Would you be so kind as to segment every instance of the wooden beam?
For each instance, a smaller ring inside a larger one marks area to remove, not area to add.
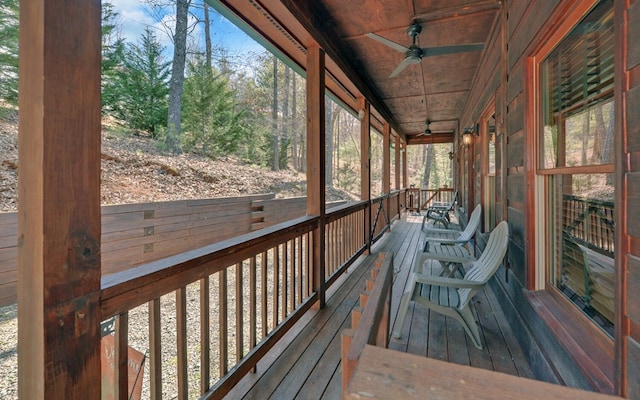
[[[501,2],[497,0],[482,0],[477,2],[461,5],[447,7],[415,15],[411,20],[420,23],[431,21],[453,18],[471,15],[483,12],[490,10],[494,11],[500,9]]]
[[[319,223],[313,234],[313,264],[314,289],[318,294],[319,306],[324,308],[325,300],[325,225],[324,221],[325,215],[325,141],[326,137],[325,128],[325,55],[323,50],[318,47],[310,47],[307,52],[307,77],[306,81],[307,87],[307,215],[319,215]]]
[[[433,144],[454,143],[454,133],[436,133],[429,136],[425,135],[419,136],[413,136],[409,135],[406,137],[407,145],[416,145]]]
[[[100,199],[100,99],[101,5],[99,1],[49,0],[21,0],[20,5],[19,162],[18,273],[18,331],[19,397],[26,399],[101,399],[100,355],[100,238],[101,228]]]

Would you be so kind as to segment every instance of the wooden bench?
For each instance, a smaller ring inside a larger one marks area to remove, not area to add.
[[[375,399],[474,399],[478,400],[491,399],[561,399],[566,400],[571,399],[592,400],[621,399],[617,397],[544,382],[457,364],[372,346],[366,346],[362,353],[359,364],[342,398],[350,400]]]
[[[389,337],[391,292],[393,276],[393,253],[380,253],[376,259],[375,264],[371,271],[371,278],[366,280],[365,289],[360,297],[360,306],[353,309],[351,314],[352,320],[352,328],[344,330],[341,335],[341,357],[342,379],[342,390],[343,394],[357,364],[363,349],[368,344],[384,347],[388,347]]]

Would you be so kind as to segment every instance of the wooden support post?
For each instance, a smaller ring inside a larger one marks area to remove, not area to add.
[[[382,191],[384,195],[388,195],[391,191],[390,164],[390,150],[391,128],[388,123],[384,123],[383,128],[383,174]],[[388,196],[383,202],[386,214],[391,220],[390,209],[391,201]]]
[[[401,145],[399,136],[396,135],[394,138],[394,145],[395,155],[394,157],[395,161],[394,165],[395,171],[394,175],[395,179],[395,187],[394,185],[395,190],[399,190],[401,187],[401,183],[400,181],[401,177],[400,173],[401,157],[400,147]]]
[[[101,6],[100,1],[48,0],[20,0],[19,160],[18,267],[18,304],[19,330],[18,335],[19,395],[20,399],[101,399],[100,333],[100,239],[101,229],[100,188],[101,100],[100,96]]]
[[[406,144],[404,144],[403,147],[404,151],[402,153],[402,181],[405,188],[409,187],[408,181],[407,162],[407,157]]]
[[[363,98],[359,98],[358,105],[359,110],[363,110],[361,122],[361,200],[370,200],[371,198],[370,152],[370,103]],[[364,226],[365,239],[367,248],[366,249],[365,254],[369,254],[372,241],[371,228],[372,211],[370,205],[365,209]]]
[[[319,215],[319,223],[313,234],[312,264],[313,270],[313,284],[314,290],[318,295],[318,305],[321,309],[325,304],[325,177],[325,68],[325,60],[324,51],[318,47],[310,47],[307,52],[307,185],[307,215]]]

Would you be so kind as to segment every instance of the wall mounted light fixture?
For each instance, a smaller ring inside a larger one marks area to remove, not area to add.
[[[462,137],[462,141],[466,146],[470,145],[473,139],[473,136],[475,136],[479,135],[479,125],[477,124],[471,127],[464,128]]]

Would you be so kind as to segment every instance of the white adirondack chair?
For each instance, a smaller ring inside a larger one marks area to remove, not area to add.
[[[468,223],[463,231],[458,231],[447,229],[438,229],[434,228],[426,230],[425,234],[426,236],[424,250],[422,251],[428,251],[429,245],[436,244],[446,244],[450,245],[457,244],[466,244],[472,239],[480,223],[482,210],[482,207],[479,203],[474,209],[470,216]]]
[[[454,208],[458,195],[458,191],[456,191],[453,196],[450,202],[437,202],[428,207],[426,213],[423,218],[422,225],[421,229],[424,230],[425,224],[429,219],[433,220],[435,224],[435,222],[439,222],[443,224],[446,228],[449,226],[450,220],[449,214]]]
[[[472,340],[476,348],[483,349],[478,328],[469,304],[473,296],[484,288],[488,281],[498,269],[507,251],[509,238],[509,230],[507,221],[502,221],[491,233],[485,249],[480,257],[474,261],[462,279],[443,277],[425,274],[422,269],[422,264],[417,265],[411,274],[405,287],[393,332],[394,337],[399,338],[410,301],[413,300],[427,308],[458,320]]]

